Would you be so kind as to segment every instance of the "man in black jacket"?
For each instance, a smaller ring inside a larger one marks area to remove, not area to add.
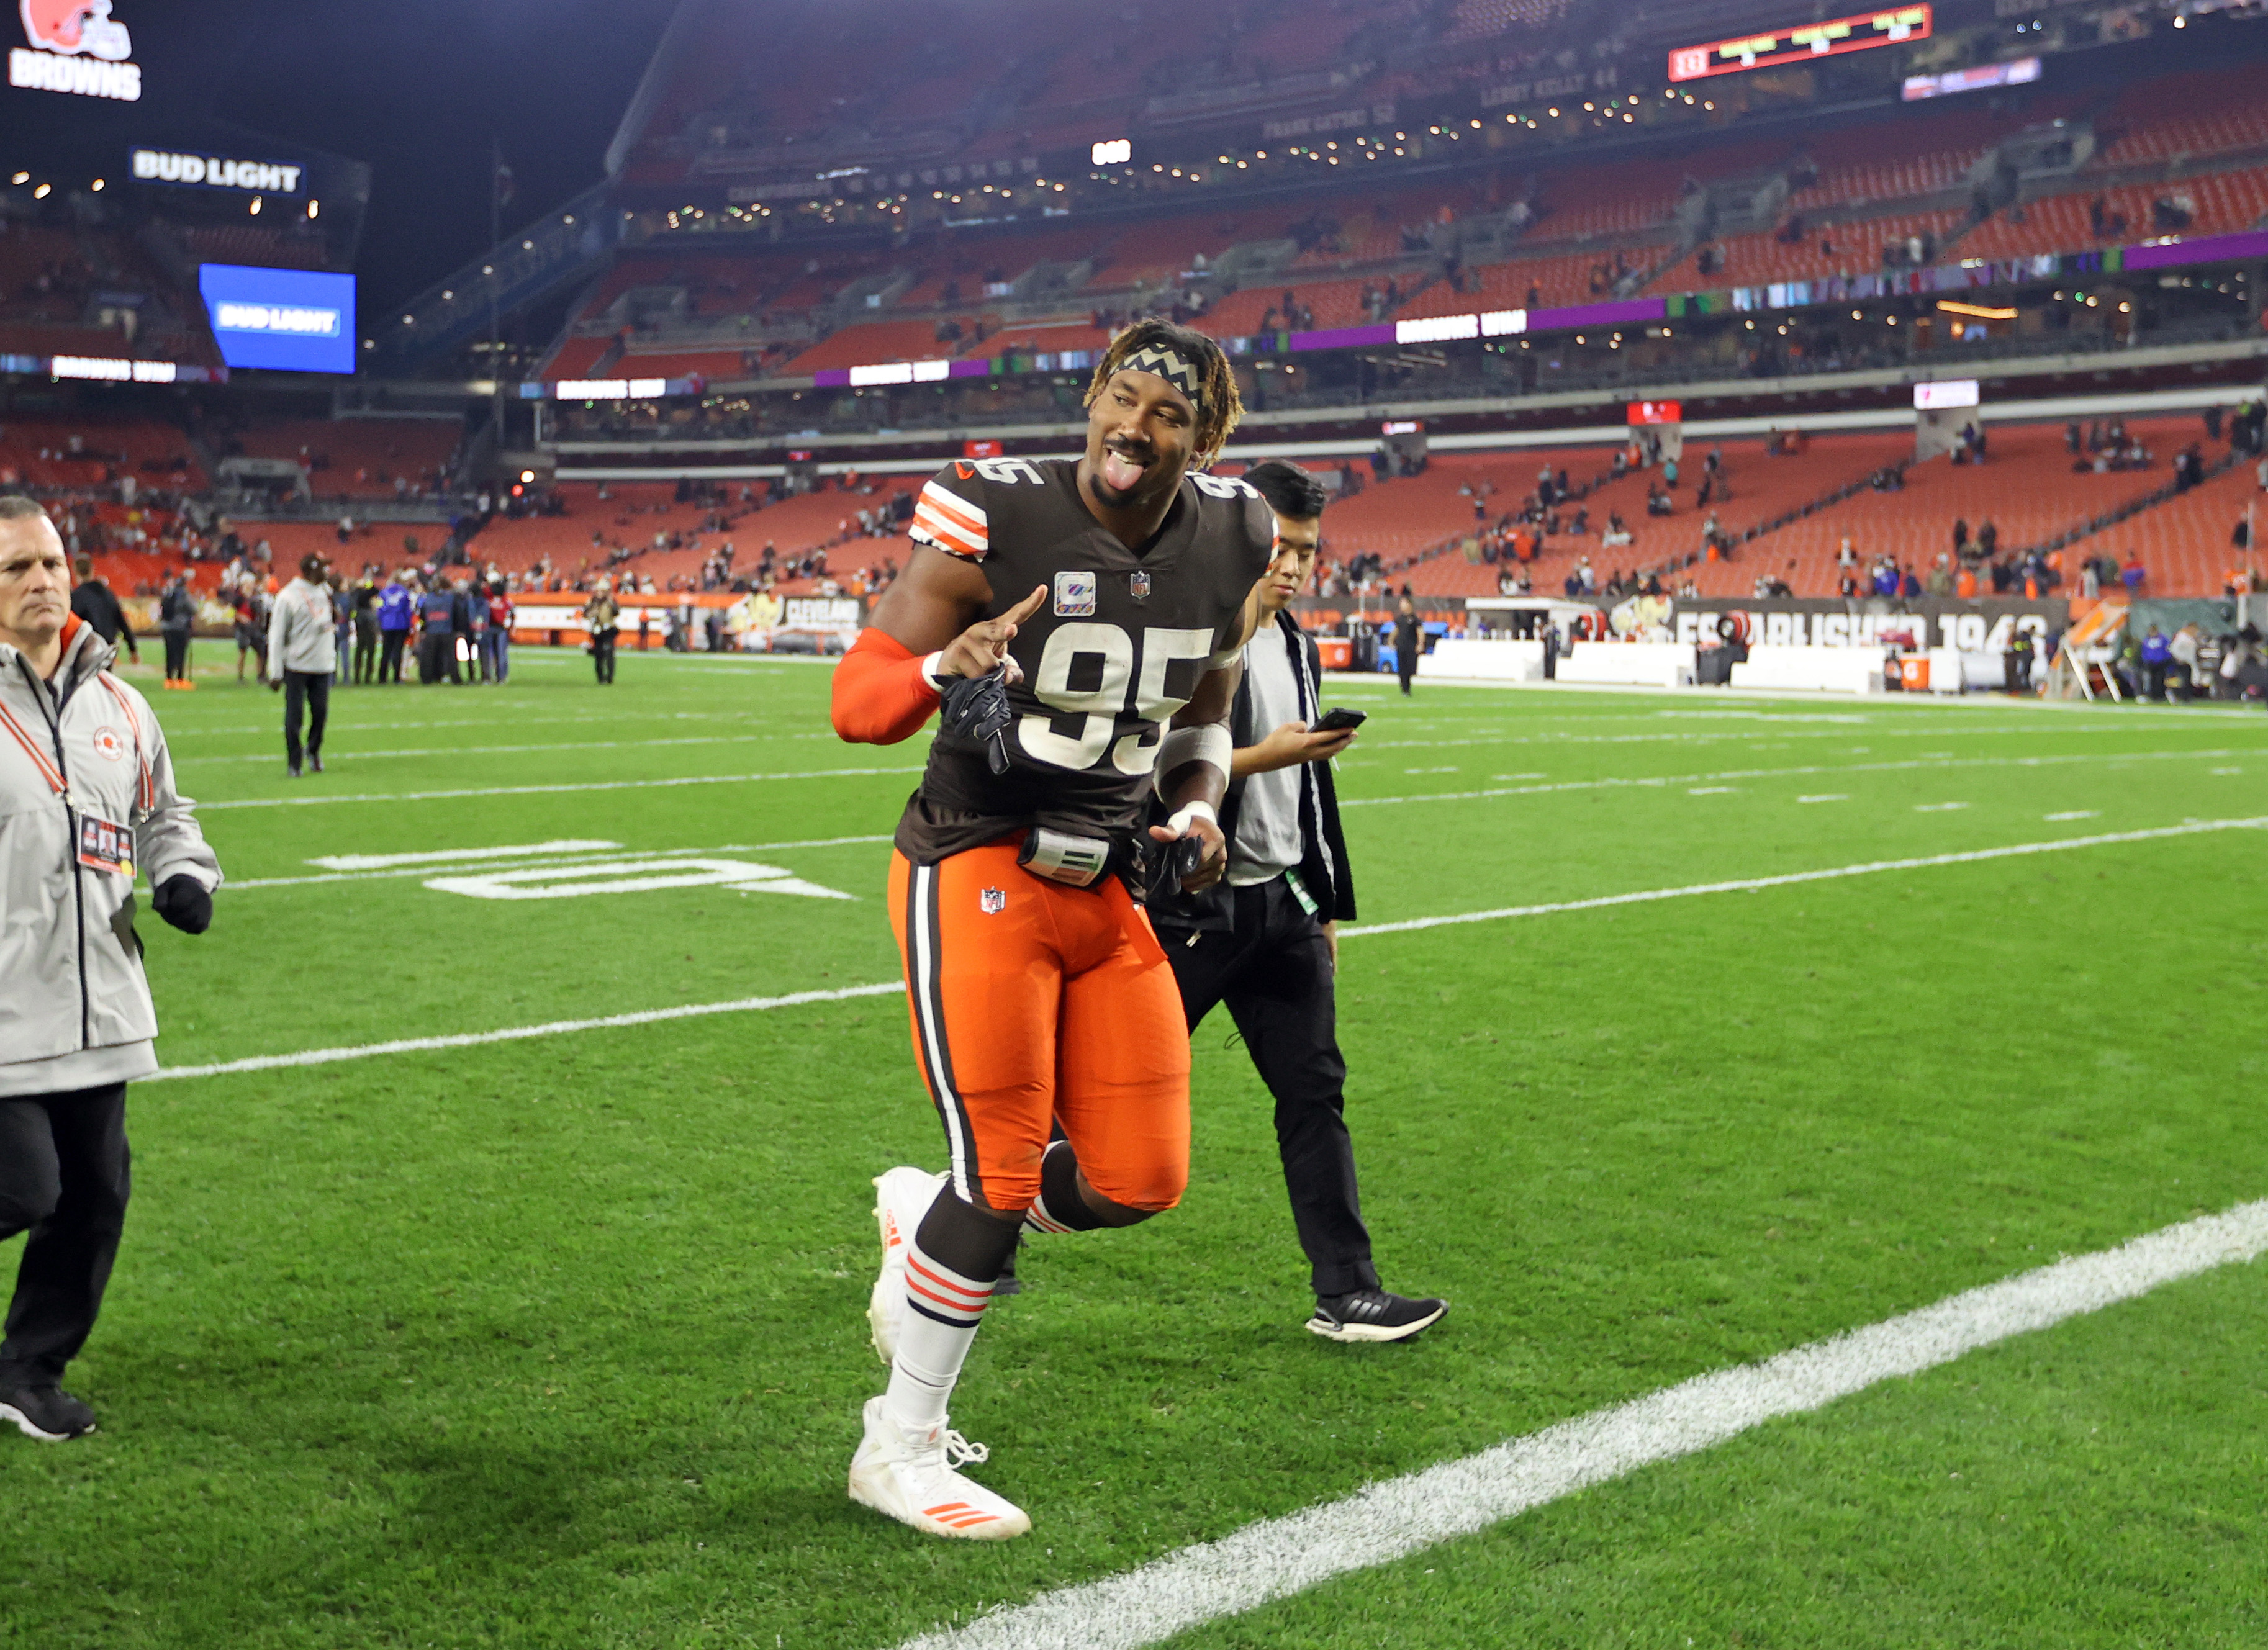
[[[1312,475],[1289,464],[1265,462],[1246,475],[1277,513],[1280,549],[1261,586],[1265,621],[1246,649],[1244,679],[1232,710],[1233,769],[1219,824],[1230,844],[1229,872],[1212,889],[1152,905],[1152,917],[1174,967],[1192,1032],[1217,1004],[1225,1004],[1272,1096],[1285,1180],[1318,1302],[1307,1328],[1339,1341],[1393,1341],[1416,1335],[1447,1312],[1443,1300],[1402,1297],[1381,1289],[1361,1214],[1351,1145],[1343,1116],[1345,1066],[1335,1037],[1336,924],[1357,914],[1329,762],[1353,741],[1353,730],[1318,731],[1320,652],[1288,609],[1313,571],[1326,492]]]
[[[139,665],[138,645],[121,602],[104,579],[93,573],[91,557],[81,556],[74,564],[75,582],[70,597],[70,611],[91,626],[102,639],[114,647],[122,643],[133,662]]]

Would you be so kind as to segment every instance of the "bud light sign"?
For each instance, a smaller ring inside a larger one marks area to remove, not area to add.
[[[355,372],[355,276],[348,275],[247,266],[202,264],[198,278],[214,336],[228,367],[348,373]]]

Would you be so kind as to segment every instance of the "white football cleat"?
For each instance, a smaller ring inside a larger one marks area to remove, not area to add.
[[[984,1462],[990,1454],[983,1444],[972,1445],[941,1421],[931,1426],[905,1427],[894,1423],[884,1414],[885,1397],[870,1398],[864,1410],[865,1433],[849,1471],[849,1498],[924,1533],[952,1538],[1005,1540],[1029,1532],[1030,1518],[1013,1504],[962,1476],[957,1467]]]
[[[876,1191],[874,1212],[882,1249],[882,1264],[871,1293],[868,1311],[872,1344],[884,1365],[892,1363],[905,1309],[904,1271],[907,1251],[923,1218],[947,1177],[902,1165],[873,1180]]]

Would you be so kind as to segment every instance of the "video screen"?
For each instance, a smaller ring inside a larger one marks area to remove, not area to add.
[[[229,368],[351,373],[355,371],[355,276],[274,268],[206,263],[200,266],[199,283],[214,336]]]

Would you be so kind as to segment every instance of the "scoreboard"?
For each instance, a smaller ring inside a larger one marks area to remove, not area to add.
[[[1821,57],[1930,38],[1933,8],[1926,3],[1867,13],[1674,49],[1668,57],[1668,77],[1673,84],[1761,68],[1807,63]]]

